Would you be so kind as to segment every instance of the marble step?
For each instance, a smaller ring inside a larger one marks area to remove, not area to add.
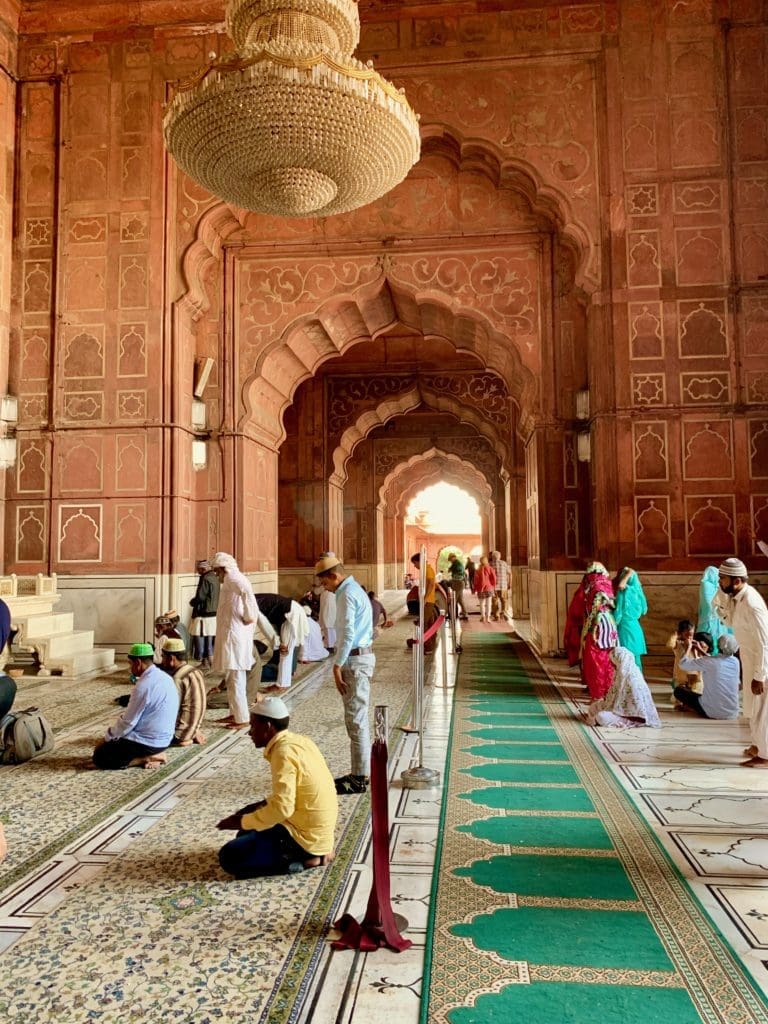
[[[48,667],[54,667],[62,660],[83,652],[90,651],[93,647],[93,639],[94,635],[92,630],[77,630],[64,634],[35,638],[34,645],[40,649],[41,658]]]
[[[20,628],[21,632],[18,642],[22,643],[61,634],[72,633],[74,626],[74,614],[70,612],[66,613],[57,613],[51,612],[47,614],[40,614],[25,616],[19,616],[14,619],[14,626]]]
[[[115,653],[113,649],[101,648],[92,648],[89,650],[79,651],[64,658],[50,666],[57,669],[61,669],[64,676],[71,676],[75,677],[96,671],[104,671],[115,667]]]

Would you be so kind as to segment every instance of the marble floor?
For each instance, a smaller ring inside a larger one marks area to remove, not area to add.
[[[648,659],[647,672],[663,722],[661,730],[590,729],[592,740],[683,876],[761,988],[768,993],[768,773],[738,767],[741,751],[748,741],[745,724],[708,722],[671,710],[666,659]],[[443,775],[451,719],[452,685],[457,663],[446,642],[448,685],[442,679],[440,654],[436,655],[425,693],[424,729],[420,759],[418,736],[404,731],[390,746],[390,849],[392,906],[407,922],[406,936],[414,943],[405,953],[334,951],[326,944],[307,989],[299,995],[292,1021],[354,1022],[381,1021],[386,1012],[401,1024],[416,1024],[419,1015],[427,921],[443,786],[425,790],[404,788],[400,773],[420,762]],[[87,834],[23,876],[0,895],[0,954],[85,884],[196,789],[221,772],[238,737],[227,734],[213,740],[198,757],[186,762],[139,798],[120,807]],[[338,910],[362,918],[371,885],[371,842],[367,833],[348,877]],[[546,658],[542,663],[566,700],[562,713],[578,715],[586,702],[576,674],[561,661]],[[320,699],[327,668],[321,665],[306,675],[292,698],[299,702]],[[507,623],[480,624],[472,615],[468,630],[509,630]],[[409,626],[404,621],[393,630],[406,636]],[[410,661],[403,655],[403,673],[410,671]]]

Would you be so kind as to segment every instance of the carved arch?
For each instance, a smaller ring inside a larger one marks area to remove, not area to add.
[[[356,447],[376,428],[383,425],[396,416],[405,414],[423,405],[455,416],[460,422],[472,424],[479,434],[488,440],[496,453],[502,465],[508,461],[510,453],[509,439],[501,438],[497,429],[483,414],[481,410],[469,406],[450,395],[440,395],[430,390],[427,398],[418,384],[404,393],[386,399],[373,409],[364,411],[351,426],[346,429],[333,453],[333,473],[329,481],[343,487],[347,477],[346,467]]]
[[[382,509],[387,505],[387,492],[393,486],[400,476],[413,468],[439,459],[441,463],[441,469],[459,467],[474,481],[474,487],[485,503],[491,504],[493,500],[493,488],[485,476],[471,463],[457,455],[433,446],[426,451],[415,454],[406,460],[402,461],[389,472],[379,488],[378,497],[378,507]]]
[[[386,508],[398,517],[403,517],[406,513],[408,504],[418,493],[434,484],[446,481],[462,489],[475,499],[480,513],[488,512],[492,504],[492,498],[490,505],[485,490],[480,489],[477,471],[455,463],[447,464],[441,459],[434,459],[426,468],[422,465],[403,473],[396,481],[398,493],[397,497],[391,495]]]

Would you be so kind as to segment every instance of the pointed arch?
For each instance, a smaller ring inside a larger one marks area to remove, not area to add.
[[[473,480],[473,486],[482,497],[484,503],[491,505],[493,500],[493,487],[487,479],[473,464],[453,453],[445,451],[433,445],[429,450],[414,455],[395,466],[387,475],[379,488],[378,497],[378,507],[383,508],[387,503],[387,492],[401,476],[414,468],[440,460],[441,471],[456,469],[460,469],[467,478]]]

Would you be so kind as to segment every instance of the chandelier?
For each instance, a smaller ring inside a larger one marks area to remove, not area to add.
[[[180,84],[163,120],[166,146],[181,169],[206,190],[239,208],[291,217],[324,216],[349,211],[375,201],[403,180],[420,155],[418,120],[401,90],[352,56],[361,34],[356,0],[228,0],[225,25],[237,52],[214,62]]]

